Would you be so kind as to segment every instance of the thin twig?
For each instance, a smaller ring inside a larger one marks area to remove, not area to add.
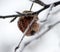
[[[50,7],[51,4],[44,6],[43,8],[37,11],[32,13],[32,15],[37,14],[38,14],[44,10]],[[57,7],[55,6],[60,5],[60,1],[55,2],[53,3],[54,5],[54,7]]]
[[[22,42],[22,41],[24,38],[27,32],[33,23],[36,19],[34,17],[33,19],[26,29],[23,35],[21,40],[18,45],[15,49],[15,52],[16,52],[16,51],[19,47]],[[34,2],[33,2],[31,6],[30,10],[30,12],[33,6]],[[14,21],[17,17],[14,17],[16,18],[12,18],[14,19],[10,21]],[[16,13],[21,14],[19,12]]]
[[[17,17],[26,15],[21,13],[19,14],[13,15],[1,16],[0,17],[0,18],[5,19],[6,18],[8,18]]]
[[[40,0],[31,0],[31,1],[36,3],[42,6],[46,6],[47,5]]]
[[[34,1],[31,6],[30,11],[31,11],[34,4]]]
[[[10,23],[14,21],[17,17],[14,17],[10,22]]]
[[[18,48],[19,48],[21,43],[22,43],[23,38],[25,37],[26,33],[29,29],[33,23],[36,19],[37,18],[33,18],[33,19],[26,29],[23,35],[21,40],[20,41],[18,45],[15,49],[15,52],[16,52]]]
[[[17,16],[13,18],[10,22],[10,23],[14,21],[17,17]],[[15,12],[21,16],[20,14],[22,13],[19,12]]]
[[[27,16],[32,15],[38,14],[37,15],[44,10],[50,7],[51,4],[47,4],[49,5],[46,5],[41,9],[37,11],[32,13],[24,14],[21,13],[16,15],[12,15],[4,16],[0,16],[0,18],[4,19],[7,18],[18,17],[22,16],[26,16],[27,14]],[[58,1],[54,3],[54,6],[56,6],[60,4],[60,1]]]

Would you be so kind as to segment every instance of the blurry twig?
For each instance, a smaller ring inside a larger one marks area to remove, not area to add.
[[[46,18],[42,21],[39,22],[46,22],[49,16],[51,11],[54,6],[54,3],[52,3],[49,8]]]
[[[38,14],[44,10],[50,7],[51,4],[47,4],[49,5],[46,5],[41,9],[37,11],[32,13],[33,14]],[[53,3],[54,5],[54,7],[57,7],[55,6],[60,5],[60,1],[55,2]]]
[[[40,0],[29,0],[31,1],[41,5],[41,6],[45,6],[47,5]]]
[[[15,49],[15,52],[16,52],[18,48],[19,48],[21,43],[22,43],[23,38],[25,37],[26,33],[29,29],[33,23],[36,19],[37,18],[33,18],[33,19],[26,29],[21,40],[20,41],[18,45]]]
[[[31,6],[30,11],[31,11],[34,4],[34,1]]]
[[[5,18],[11,18],[14,17],[11,21],[12,23],[17,17],[26,16],[26,15],[29,16],[29,15],[36,15],[37,14],[38,15],[41,12],[46,9],[49,8],[51,4],[46,5],[46,4],[43,3],[42,1],[40,1],[41,2],[40,5],[43,5],[44,7],[41,9],[35,12],[32,13],[24,14],[19,12],[19,11],[18,14],[15,15],[8,15],[8,16],[0,16],[0,18],[5,19]],[[55,6],[60,5],[60,1],[58,1],[53,3],[55,8]],[[35,0],[36,2],[37,0]],[[39,1],[39,0],[38,1]],[[42,3],[42,4],[41,4]]]

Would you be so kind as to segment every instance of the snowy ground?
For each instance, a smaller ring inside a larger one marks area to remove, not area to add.
[[[17,25],[17,23],[18,19],[16,19],[13,23],[9,23],[12,18],[8,19],[0,19],[0,52],[13,52],[15,47],[17,46],[23,34],[22,33],[19,29]],[[25,48],[23,52],[60,52],[60,24],[59,24],[56,26],[51,30],[39,39],[35,41],[34,41]],[[0,0],[0,15],[7,15],[16,14],[16,11],[20,11],[21,12],[25,10],[29,10],[30,7],[32,3],[30,2],[28,1],[30,0]],[[55,23],[55,22],[60,20],[60,6],[56,6],[58,7],[54,7],[52,11],[51,10],[51,15],[49,16],[47,25]],[[39,14],[39,19],[41,20],[45,18],[48,11],[49,10],[46,10],[42,12]],[[42,6],[37,5],[39,4],[34,4],[32,11],[36,11],[42,8]],[[58,0],[53,0],[55,1],[51,0],[41,0],[44,2],[48,4],[53,2],[60,1]],[[32,37],[25,37],[25,38],[24,42],[28,41],[27,40],[31,38]]]

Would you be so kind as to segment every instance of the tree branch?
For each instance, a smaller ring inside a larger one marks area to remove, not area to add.
[[[26,33],[29,29],[33,23],[36,19],[36,17],[34,18],[33,19],[26,29],[21,40],[20,41],[18,45],[15,49],[15,52],[16,52],[18,48],[19,48],[21,43],[22,43],[23,38],[25,37]]]
[[[50,5],[46,18],[42,21],[39,22],[46,22],[49,16],[51,11],[54,6],[54,3]]]
[[[47,5],[46,4],[43,8],[38,11],[32,13],[34,16],[34,14],[38,14],[44,10],[50,7],[51,4]],[[60,5],[60,1],[58,1],[52,4],[54,4],[54,7],[57,7],[55,6]]]
[[[36,3],[42,6],[46,6],[48,5],[46,4],[40,0],[31,0],[31,1]],[[58,1],[53,3],[56,5],[60,4],[60,1]],[[52,4],[48,4],[49,5],[53,4],[51,3]]]
[[[10,22],[10,23],[14,21],[17,17],[14,17]]]
[[[44,10],[48,8],[50,8],[48,7],[52,4],[48,4],[50,5],[46,5],[41,9],[35,12],[26,14],[23,14],[19,12],[20,13],[16,15],[12,15],[4,16],[0,16],[0,18],[4,18],[2,19],[9,18],[16,17],[25,16],[38,14]],[[56,2],[55,1],[54,6],[56,6],[60,4],[60,1]]]
[[[47,30],[42,33],[33,39],[23,45],[25,46],[19,51],[22,52],[23,52],[24,48],[28,45],[35,40],[39,39],[41,37],[47,33],[49,31],[58,24],[60,23],[60,21],[57,22],[52,25],[49,25]]]
[[[57,22],[52,25],[49,25],[47,30],[46,30],[37,36],[31,40],[25,43],[23,47],[20,51],[21,52],[23,52],[24,48],[28,45],[35,40],[39,39],[41,37],[45,34],[55,26],[60,23],[60,21]],[[52,8],[54,5],[55,4],[51,4],[50,7],[50,9],[47,15],[47,19],[49,15],[49,14],[52,9]],[[41,29],[45,26],[46,22],[42,25]],[[47,21],[47,20],[46,19],[46,21]]]
[[[42,6],[46,6],[47,5],[40,0],[31,0],[31,1],[36,3]]]
[[[16,17],[25,16],[25,14],[20,13],[16,15],[10,15],[4,16],[0,16],[0,18],[4,18],[2,19],[9,18]]]

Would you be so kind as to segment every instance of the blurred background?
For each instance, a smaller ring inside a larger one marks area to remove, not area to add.
[[[14,18],[8,18],[6,19],[0,19],[0,52],[14,52],[14,48],[18,45],[19,42],[22,37],[23,34],[19,29],[17,25],[18,19],[20,18],[17,18],[14,22],[10,23],[10,20]],[[52,29],[39,39],[35,41],[34,41],[25,48],[23,52],[60,52],[60,24],[59,24]],[[18,12],[23,12],[25,10],[29,10],[31,6],[32,2],[28,0],[0,0],[0,15],[5,16],[3,15],[7,15],[18,14],[15,12],[20,11]],[[55,22],[60,20],[60,5],[57,6],[52,9],[52,10],[48,20],[49,21],[47,25],[50,24],[55,23]],[[45,19],[48,12],[48,8],[47,10],[45,10],[38,15],[40,16],[38,16],[40,20],[41,20]],[[37,4],[35,2],[34,5],[32,9],[32,11],[37,11],[43,7]],[[60,0],[40,0],[42,1],[47,4],[48,4],[59,1]],[[25,37],[24,43],[25,42],[29,40],[27,39],[31,39],[31,37]]]

